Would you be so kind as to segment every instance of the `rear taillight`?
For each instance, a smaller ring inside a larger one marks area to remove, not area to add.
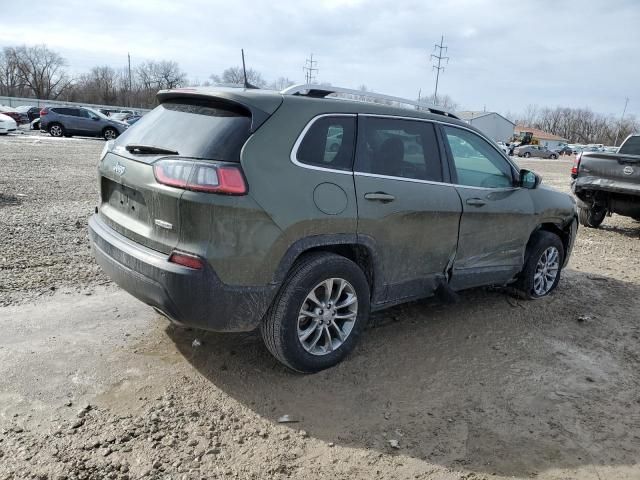
[[[204,269],[204,260],[198,256],[184,252],[176,251],[174,250],[169,257],[168,261],[172,263],[188,267],[193,269],[200,270]]]
[[[572,178],[576,178],[578,176],[582,153],[579,153],[574,160],[573,166],[571,170],[571,174]]]
[[[242,171],[239,166],[224,164],[197,162],[189,160],[168,159],[158,161],[152,166],[156,180],[161,184],[183,189],[202,192],[236,195],[243,195],[247,193],[247,186]]]
[[[48,109],[45,107],[40,110],[40,116],[44,116],[44,115],[48,114]]]

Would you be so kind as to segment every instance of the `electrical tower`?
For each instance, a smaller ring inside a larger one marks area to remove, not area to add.
[[[316,66],[318,62],[313,59],[313,54],[311,54],[309,58],[305,60],[305,65],[302,70],[305,71],[305,83],[310,84],[314,82],[316,78],[316,75],[319,70]]]
[[[437,98],[439,78],[440,72],[444,70],[444,66],[441,65],[444,60],[448,65],[449,57],[442,54],[447,52],[447,47],[443,45],[443,36],[441,36],[441,40],[440,44],[435,44],[434,49],[435,53],[437,50],[437,54],[434,53],[430,55],[430,58],[434,63],[433,67],[436,71],[436,81],[434,95],[434,104],[438,105],[437,104]],[[435,64],[436,59],[438,64]]]

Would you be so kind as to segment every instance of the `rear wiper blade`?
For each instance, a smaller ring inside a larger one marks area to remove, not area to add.
[[[138,154],[161,154],[180,155],[177,151],[151,145],[130,144],[125,146],[125,149],[131,153]]]

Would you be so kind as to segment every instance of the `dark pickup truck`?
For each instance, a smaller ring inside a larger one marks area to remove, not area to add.
[[[617,153],[583,152],[576,157],[571,174],[572,179],[571,188],[577,199],[579,221],[583,226],[595,228],[599,227],[607,215],[614,213],[633,218],[640,221],[640,133],[628,137],[622,144]]]

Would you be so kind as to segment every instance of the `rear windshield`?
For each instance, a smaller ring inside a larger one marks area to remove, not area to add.
[[[117,139],[117,144],[125,147],[129,145],[140,145],[157,147],[177,152],[182,156],[234,162],[240,162],[240,151],[250,134],[251,119],[248,111],[227,103],[185,99],[177,99],[166,101],[144,116]]]
[[[640,136],[631,136],[624,142],[620,149],[618,153],[622,154],[635,155],[640,155]]]

